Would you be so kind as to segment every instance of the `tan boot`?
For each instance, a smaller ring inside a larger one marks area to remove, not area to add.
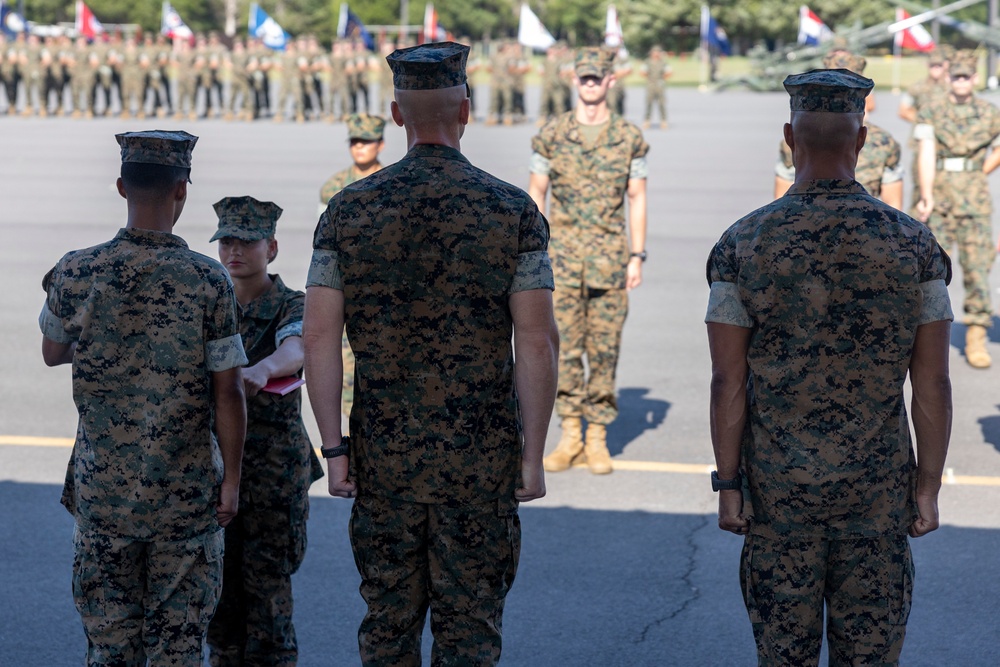
[[[577,458],[582,454],[584,448],[581,417],[564,417],[561,422],[562,436],[555,450],[543,459],[543,466],[546,472],[558,472],[566,470],[572,466]]]
[[[968,325],[966,333],[966,344],[965,351],[967,363],[974,368],[985,369],[991,367],[991,358],[986,348],[987,334],[986,327],[979,325]]]
[[[585,452],[589,469],[594,474],[609,474],[613,470],[611,457],[606,445],[606,429],[604,425],[588,423],[586,434],[586,441]]]

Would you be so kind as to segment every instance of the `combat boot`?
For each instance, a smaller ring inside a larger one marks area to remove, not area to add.
[[[611,473],[613,469],[611,457],[606,444],[606,425],[588,423],[586,434],[585,454],[590,472],[594,474],[606,474]]]
[[[991,358],[986,348],[987,332],[986,327],[979,325],[968,325],[966,333],[966,342],[965,351],[967,363],[974,368],[985,369],[991,367]]]
[[[564,417],[561,422],[562,436],[555,450],[543,459],[544,470],[548,472],[560,472],[568,469],[576,462],[582,454],[584,448],[581,417]]]

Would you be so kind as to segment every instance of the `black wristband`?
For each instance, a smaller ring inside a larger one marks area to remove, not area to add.
[[[332,448],[325,448],[321,447],[320,450],[322,457],[328,459],[335,458],[348,455],[350,448],[350,440],[349,436],[343,436],[340,445]]]
[[[719,479],[717,471],[711,471],[712,490],[716,492],[723,490],[738,490],[742,488],[742,478],[740,472],[737,471],[736,476],[730,480],[723,480]]]

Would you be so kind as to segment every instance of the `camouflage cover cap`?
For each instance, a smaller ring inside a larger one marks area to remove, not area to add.
[[[948,62],[955,56],[955,50],[948,45],[940,45],[929,54],[929,64],[943,64]]]
[[[122,163],[139,163],[154,164],[172,167],[191,168],[193,147],[199,138],[184,131],[171,131],[154,130],[124,133],[115,135],[121,149]]]
[[[972,50],[958,50],[949,61],[949,72],[951,76],[960,75],[966,75],[971,77],[977,73],[979,56],[977,52]]]
[[[378,116],[366,114],[352,114],[347,118],[348,138],[369,141],[379,141],[383,139],[384,127],[386,123],[385,119]]]
[[[600,47],[588,47],[578,50],[575,61],[575,73],[578,78],[589,76],[596,76],[602,78],[611,72],[615,55],[614,52]]]
[[[864,57],[844,51],[830,52],[824,57],[823,64],[824,68],[831,69],[844,69],[849,70],[859,75],[863,75],[867,63]]]
[[[272,202],[261,202],[250,196],[225,197],[212,206],[219,218],[218,229],[209,241],[213,242],[223,238],[235,238],[245,241],[256,241],[274,236],[277,221],[282,212],[281,208]]]
[[[385,58],[393,74],[393,84],[395,89],[404,90],[428,90],[448,88],[467,84],[466,65],[470,47],[452,42],[439,42],[396,50]]]
[[[863,113],[865,109],[865,99],[875,85],[872,80],[845,69],[818,69],[799,74],[791,75],[786,78],[783,85],[790,96],[790,111],[830,112],[835,113]]]

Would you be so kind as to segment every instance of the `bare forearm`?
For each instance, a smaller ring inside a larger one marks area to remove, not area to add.
[[[301,336],[292,336],[283,340],[281,344],[276,351],[255,365],[263,369],[269,379],[284,377],[296,374],[303,367],[304,357],[304,351]]]
[[[903,201],[903,180],[883,184],[881,190],[881,198],[884,203],[897,209],[902,211]]]
[[[629,228],[631,252],[640,252],[645,249],[647,229],[647,196],[644,178],[639,186],[630,181],[628,194],[629,210]]]
[[[918,152],[918,181],[921,199],[930,200],[933,194],[933,189],[936,173],[936,154],[934,142],[930,140],[922,140],[919,145]]]
[[[241,467],[247,420],[246,403],[240,369],[236,368],[223,373],[215,374],[214,387],[215,417],[215,428],[224,466],[224,482],[238,487],[241,477]]]
[[[916,108],[912,106],[900,105],[898,112],[900,118],[910,123],[916,123],[917,113]]]
[[[714,372],[711,384],[710,419],[711,435],[718,473],[721,479],[731,479],[735,477],[740,465],[742,439],[747,418],[746,397],[746,376],[731,376]]]
[[[540,463],[543,455],[546,437],[556,395],[558,355],[558,334],[554,324],[549,332],[515,338],[515,382],[524,436],[523,461],[530,463]]]
[[[987,157],[984,163],[983,172],[988,175],[994,171],[1000,164],[1000,148],[994,148],[992,152]]]
[[[68,344],[58,343],[50,339],[43,336],[42,347],[42,352],[43,360],[47,366],[52,367],[60,365],[72,363],[77,345],[76,341]]]
[[[918,490],[936,491],[940,486],[950,439],[953,407],[952,402],[951,383],[947,376],[940,377],[914,382],[911,412],[916,441],[918,472]]]
[[[531,174],[529,178],[529,186],[528,193],[536,205],[540,212],[544,215],[546,210],[546,197],[549,185],[549,177],[538,174]]]

